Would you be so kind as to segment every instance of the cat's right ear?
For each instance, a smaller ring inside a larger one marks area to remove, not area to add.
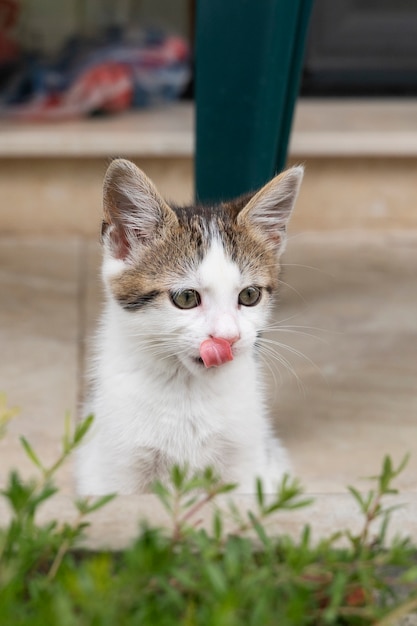
[[[103,190],[103,200],[104,218],[102,232],[103,245],[110,248],[111,253],[115,258],[125,260],[131,252],[141,245],[149,243],[164,227],[175,224],[177,220],[175,214],[165,202],[150,179],[133,163],[124,159],[115,159],[109,166],[105,176]]]

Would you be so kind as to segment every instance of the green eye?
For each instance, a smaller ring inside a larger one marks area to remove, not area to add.
[[[260,301],[262,293],[260,288],[253,286],[249,286],[241,291],[239,294],[238,301],[240,305],[248,306],[252,306],[256,305]]]
[[[175,306],[181,309],[191,309],[196,307],[200,305],[201,301],[200,294],[196,291],[191,289],[188,289],[172,293],[171,294],[171,300]]]

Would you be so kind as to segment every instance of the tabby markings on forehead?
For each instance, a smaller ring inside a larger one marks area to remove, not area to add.
[[[214,211],[211,217],[190,211],[184,212],[177,208],[179,221],[173,228],[168,229],[162,237],[149,241],[134,272],[126,272],[121,279],[113,281],[113,292],[120,305],[127,311],[137,311],[154,302],[157,297],[169,290],[172,276],[175,275],[182,279],[190,278],[196,270],[205,285],[220,291],[225,298],[230,291],[242,287],[242,276],[249,283],[260,284],[270,293],[276,285],[279,268],[275,254],[257,238],[252,237],[251,229],[236,223],[232,216]],[[189,285],[183,284],[183,287],[195,288],[192,279]]]

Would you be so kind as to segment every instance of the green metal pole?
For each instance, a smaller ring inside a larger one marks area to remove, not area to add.
[[[196,72],[196,187],[198,200],[207,202],[230,198],[263,185],[283,164],[283,156],[286,152],[294,104],[297,94],[307,25],[313,0],[197,0]]]

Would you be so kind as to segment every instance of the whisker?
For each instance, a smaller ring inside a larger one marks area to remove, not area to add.
[[[328,277],[335,278],[335,274],[331,273],[326,270],[314,266],[310,266],[305,264],[293,263],[280,263],[281,268],[282,267],[298,267],[300,268],[312,270],[317,272],[323,275]]]
[[[281,371],[273,368],[269,361],[267,357],[263,352],[261,348],[258,351],[258,355],[262,358],[262,363],[266,366],[270,373],[272,377],[274,385],[274,392],[277,388],[277,387],[282,385],[283,380],[282,376]],[[276,373],[280,374],[279,375],[279,385],[277,384]]]
[[[308,325],[295,324],[287,325],[283,325],[279,321],[277,325],[267,324],[265,327],[265,331],[270,329],[274,330],[289,329],[299,329],[299,328],[303,329],[314,330],[326,333],[328,332],[332,333],[333,331],[326,328],[317,327]],[[281,320],[284,321],[286,320]]]
[[[294,377],[297,382],[298,389],[305,395],[305,389],[303,384],[297,373],[292,365],[288,359],[281,354],[276,352],[271,346],[265,345],[259,345],[260,351],[261,352],[263,351],[265,355],[273,358],[273,360],[279,363],[285,367]]]
[[[275,345],[280,348],[286,350],[295,356],[300,358],[308,362],[320,376],[322,380],[326,381],[326,378],[322,370],[319,365],[304,353],[297,349],[293,347],[278,341],[270,340],[264,338],[260,338],[261,343],[263,341],[267,343],[269,348],[271,348],[271,345]]]
[[[280,348],[284,349],[298,357],[305,359],[308,362],[321,373],[320,369],[314,361],[308,356],[292,346],[290,346],[281,342],[268,339],[264,338],[260,338],[260,341],[271,345],[275,345]]]
[[[284,334],[288,333],[289,334],[301,335],[304,336],[315,339],[323,343],[329,344],[328,340],[315,334],[311,332],[284,327],[278,327],[274,328],[269,328],[261,332],[264,333],[272,333],[272,332],[276,333],[281,332]]]
[[[280,320],[277,320],[277,324],[281,325],[284,322],[290,321],[298,317],[300,313],[298,312],[295,313],[287,317]],[[269,323],[268,326],[266,327],[269,327]]]
[[[280,279],[279,280],[279,284],[282,285],[283,285],[292,291],[302,300],[304,304],[307,304],[307,302],[303,295],[294,287],[288,283]]]

